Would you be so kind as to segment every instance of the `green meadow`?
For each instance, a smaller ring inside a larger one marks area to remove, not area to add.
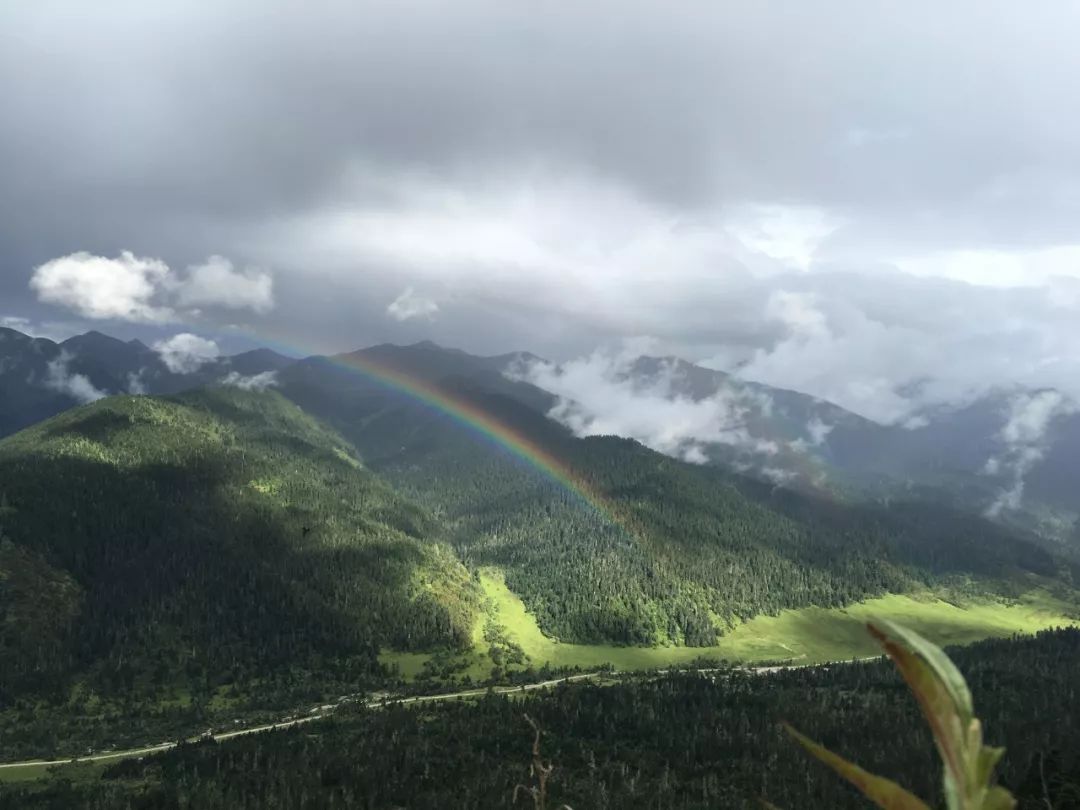
[[[1011,602],[977,599],[949,602],[933,594],[889,595],[857,603],[843,609],[807,608],[783,611],[775,616],[758,616],[726,633],[718,645],[707,647],[642,647],[561,643],[545,635],[518,596],[508,588],[500,571],[488,568],[481,571],[480,580],[486,599],[485,614],[473,629],[473,650],[453,658],[457,676],[488,677],[494,664],[483,629],[493,625],[503,630],[503,637],[523,651],[529,666],[541,666],[593,668],[608,664],[621,671],[643,670],[685,664],[700,659],[719,659],[747,664],[782,661],[800,665],[845,660],[874,655],[878,650],[865,631],[866,620],[877,617],[899,621],[940,645],[965,644],[987,638],[1033,633],[1046,628],[1077,624],[1078,607],[1038,587]],[[411,678],[421,674],[434,657],[430,654],[386,651],[380,656],[384,663],[397,666],[403,676]],[[523,663],[506,668],[521,669]]]
[[[560,643],[544,635],[520,598],[507,587],[501,571],[491,568],[480,571],[480,582],[485,598],[483,614],[474,626],[472,650],[459,654],[385,652],[379,657],[408,678],[449,668],[457,680],[467,675],[474,680],[489,677],[495,664],[491,648],[501,647],[502,670],[521,670],[528,666],[579,667],[586,670],[610,664],[619,672],[678,666],[706,659],[752,664],[771,662],[810,664],[872,656],[879,652],[865,631],[866,620],[880,616],[900,622],[941,645],[964,644],[987,638],[1031,633],[1056,626],[1077,624],[1077,607],[1041,588],[1032,589],[1021,598],[1008,603],[990,600],[946,601],[932,594],[890,595],[857,603],[843,609],[808,608],[784,611],[776,616],[759,616],[732,629],[717,646],[705,647],[640,647]],[[37,780],[45,775],[48,766],[34,765],[0,770],[0,782]],[[104,760],[59,766],[67,778],[95,779],[108,761]],[[516,648],[521,656],[511,662],[505,661],[506,651]],[[131,753],[117,752],[115,760]]]
[[[75,762],[58,766],[42,764],[28,765],[11,768],[0,768],[0,784],[9,783],[30,782],[43,779],[51,774],[62,773],[64,778],[73,781],[99,779],[106,766],[112,764],[116,761],[132,756],[129,752],[118,752],[114,757],[88,762]]]

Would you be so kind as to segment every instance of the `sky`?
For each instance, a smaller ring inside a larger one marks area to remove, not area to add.
[[[526,349],[556,361],[615,355],[640,345],[774,385],[806,391],[882,421],[901,422],[928,405],[958,404],[995,386],[1056,387],[1080,397],[1080,52],[1074,47],[1080,7],[1068,2],[694,2],[277,2],[60,2],[0,3],[0,322],[50,337],[89,329],[165,342],[182,333],[238,348],[263,340],[301,354],[428,339],[481,354]]]

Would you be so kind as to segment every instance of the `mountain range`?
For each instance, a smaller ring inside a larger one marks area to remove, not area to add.
[[[930,407],[899,425],[883,425],[810,395],[763,385],[676,358],[640,356],[622,365],[614,376],[632,398],[637,392],[723,409],[732,423],[714,435],[660,447],[646,435],[630,435],[668,454],[735,470],[802,491],[826,491],[851,501],[917,497],[941,501],[1067,542],[1077,538],[1080,511],[1073,484],[1080,474],[1080,408],[1054,390],[997,390],[958,407]],[[355,358],[431,384],[450,384],[504,396],[588,435],[603,427],[603,413],[567,395],[544,390],[527,370],[542,365],[558,378],[562,370],[525,351],[484,358],[425,342],[409,346],[381,345],[333,358],[289,358],[265,348],[182,366],[138,341],[125,342],[93,331],[59,343],[0,328],[0,437],[78,404],[113,393],[169,394],[224,382],[250,387],[277,385],[288,397],[314,405],[315,388],[337,397],[337,388],[378,393],[380,384],[341,370],[330,385],[326,369]],[[318,386],[308,391],[308,382],[318,378]]]
[[[758,386],[669,358],[638,358],[626,370],[631,385],[651,389],[662,374],[676,397],[692,402],[722,395],[741,403],[741,441],[776,445],[766,463],[789,466],[784,480],[722,441],[690,461],[618,435],[587,436],[566,414],[580,405],[530,382],[520,368],[544,362],[528,354],[478,357],[429,343],[379,346],[333,357],[290,359],[264,349],[181,367],[147,346],[92,333],[58,343],[0,331],[0,400],[7,438],[0,439],[0,655],[16,664],[0,672],[0,736],[12,756],[32,752],[42,739],[83,739],[91,726],[119,737],[242,715],[384,684],[420,661],[426,674],[486,676],[554,662],[609,660],[623,646],[726,651],[725,638],[756,618],[790,611],[794,621],[848,622],[846,607],[891,595],[910,595],[894,609],[932,611],[931,626],[950,632],[937,611],[984,604],[966,638],[1027,627],[1067,621],[1076,609],[1080,562],[1074,543],[987,517],[959,496],[930,497],[896,474],[887,450],[865,449],[870,442],[936,435],[946,418],[900,433],[806,395]],[[783,639],[746,630],[749,654],[764,658],[791,649]],[[997,411],[987,404],[957,443],[977,429],[996,453]],[[957,480],[981,462],[980,447],[957,462]],[[28,726],[16,707],[35,701],[38,722]],[[930,456],[913,454],[940,479]],[[820,634],[806,626],[794,643]]]

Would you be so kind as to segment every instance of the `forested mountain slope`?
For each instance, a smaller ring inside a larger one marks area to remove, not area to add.
[[[424,343],[412,347],[380,346],[340,358],[310,358],[278,369],[279,392],[341,432],[369,468],[432,516],[409,543],[436,533],[450,544],[465,567],[497,566],[547,634],[565,641],[707,645],[736,623],[755,615],[810,605],[839,606],[878,594],[939,588],[1011,596],[1044,582],[1072,583],[1072,564],[1055,558],[1031,537],[945,506],[918,501],[858,505],[781,489],[711,467],[681,463],[628,440],[606,437],[579,439],[545,415],[551,395],[498,373],[508,358],[479,358]],[[164,550],[181,551],[146,535],[176,530],[172,513],[193,502],[229,505],[239,491],[245,509],[254,503],[261,531],[288,552],[318,544],[324,532],[309,524],[322,515],[341,531],[359,517],[340,514],[340,492],[354,486],[381,487],[370,475],[355,471],[345,483],[325,478],[344,463],[336,454],[329,472],[309,457],[293,479],[307,492],[303,505],[277,498],[275,485],[255,485],[238,460],[257,450],[268,471],[314,444],[288,437],[321,429],[279,397],[220,391],[168,401],[120,399],[71,414],[8,441],[5,458],[18,458],[21,472],[1,489],[16,509],[5,522],[26,520],[27,506],[15,502],[19,490],[42,478],[38,491],[19,496],[39,510],[47,492],[72,501],[58,514],[83,514],[80,499],[137,505],[133,516],[123,509],[109,520],[140,521],[154,527],[130,547],[151,543],[150,557],[124,562],[118,545],[91,538],[89,548],[109,548],[116,566],[136,567]],[[452,408],[424,403],[372,375],[349,368],[350,362],[380,368],[433,386],[436,395],[496,423],[565,465],[579,485],[602,501],[600,510],[462,421]],[[471,623],[458,617],[433,630],[398,626],[368,615],[362,635],[372,645],[408,649],[469,638]],[[88,523],[71,518],[35,541],[46,549],[21,567],[46,581],[54,568],[67,573],[88,551],[62,553],[47,544],[84,544]],[[179,408],[188,415],[195,402],[213,419],[229,423],[230,443],[216,442],[187,418],[157,422],[109,416],[115,409]],[[227,508],[188,516],[195,537],[254,533]],[[63,475],[100,480],[111,489],[101,498],[92,490],[46,482]],[[266,403],[292,415],[256,429]],[[158,500],[129,501],[119,493],[148,486]],[[367,610],[341,586],[336,592],[358,618]],[[160,496],[161,476],[175,475],[177,496]],[[106,589],[114,570],[107,567],[85,572]],[[64,445],[63,464],[50,460],[50,446]],[[20,548],[32,547],[29,524],[18,539]],[[170,445],[186,448],[180,456],[161,455]],[[294,571],[293,561],[281,556],[282,571]],[[299,558],[325,560],[333,555],[322,552]],[[238,552],[237,569],[254,546]],[[89,429],[92,442],[72,439]],[[224,406],[236,398],[247,410]],[[360,561],[343,571],[365,571]]]
[[[232,374],[247,377],[278,371],[295,361],[267,349],[258,349],[230,357],[220,357],[192,367],[171,369],[159,352],[136,340],[126,342],[94,331],[72,337],[59,343],[43,338],[34,338],[12,329],[0,327],[0,438],[48,418],[75,406],[108,395],[128,393],[171,394],[222,381]]]
[[[833,607],[876,594],[943,586],[994,593],[1017,593],[1039,577],[1069,581],[1072,571],[1029,538],[943,506],[915,502],[858,506],[783,491],[711,468],[682,463],[628,440],[606,437],[579,439],[525,403],[531,387],[505,381],[495,390],[476,377],[451,376],[438,381],[441,396],[465,409],[494,417],[511,432],[564,461],[607,504],[606,515],[443,410],[425,405],[368,375],[348,368],[346,357],[334,362],[311,360],[294,365],[280,374],[281,392],[337,427],[358,448],[368,464],[403,492],[425,504],[442,521],[458,553],[470,565],[498,566],[546,632],[565,641],[709,644],[732,623],[760,613],[813,604]]]
[[[0,438],[65,410],[77,402],[75,398],[51,385],[48,375],[48,365],[59,358],[60,349],[51,341],[29,337],[15,330],[0,327]]]
[[[131,744],[160,737],[163,726],[189,733],[193,724],[277,710],[386,683],[379,655],[392,651],[475,650],[508,630],[511,650],[514,628],[494,627],[480,568],[497,569],[543,632],[566,643],[708,645],[750,616],[811,605],[837,607],[878,594],[934,591],[962,604],[971,595],[1008,600],[1040,587],[1058,591],[1059,605],[1075,600],[1075,569],[1028,537],[966,515],[919,503],[865,508],[806,496],[664,456],[630,440],[607,437],[579,439],[523,401],[509,380],[493,390],[474,377],[440,380],[439,408],[335,365],[312,361],[287,368],[281,374],[282,393],[215,388],[168,397],[113,397],[67,412],[0,442],[0,730],[7,751],[36,753],[65,739],[99,739],[89,731],[106,721]],[[522,446],[539,447],[568,472],[568,487],[461,420],[460,413],[483,413]],[[337,433],[289,401],[283,393],[331,423]]]
[[[557,413],[580,424],[605,419],[602,396],[596,403],[573,401],[576,390],[589,401],[594,387],[630,398],[644,397],[655,405],[656,398],[693,403],[724,413],[734,429],[722,440],[694,437],[694,456],[718,465],[744,469],[794,488],[831,491],[854,501],[906,497],[949,504],[977,513],[990,511],[998,518],[1064,540],[1080,512],[1076,483],[1080,478],[1080,405],[1058,391],[1025,389],[1018,386],[993,389],[970,401],[923,407],[896,424],[880,424],[805,393],[759,384],[736,375],[698,366],[676,357],[643,357],[594,359],[587,375],[580,361],[567,367],[544,364],[529,374],[527,362],[517,361],[518,376],[565,392]],[[573,382],[560,383],[566,373]]]
[[[471,631],[476,600],[469,575],[449,550],[431,542],[437,528],[427,512],[399,496],[363,467],[348,444],[278,395],[221,388],[168,398],[116,397],[78,408],[0,442],[0,661],[0,706],[25,693],[47,691],[61,698],[75,682],[93,691],[148,696],[175,687],[213,691],[219,684],[243,684],[283,670],[310,670],[354,684],[379,678],[378,649],[431,647],[461,642]]]
[[[1076,550],[1074,526],[1080,524],[1075,482],[1080,474],[1075,462],[1080,446],[1080,412],[1067,400],[1039,436],[1011,441],[1009,424],[1043,396],[1056,392],[996,391],[961,408],[940,407],[922,412],[907,426],[879,424],[804,393],[762,385],[676,358],[641,356],[615,368],[613,380],[634,390],[697,401],[719,398],[736,416],[740,439],[699,445],[700,457],[723,469],[735,469],[809,493],[827,493],[854,502],[888,502],[898,498],[944,504],[973,513],[992,511],[996,520],[1047,535]],[[577,414],[588,422],[588,408],[521,380],[532,378],[521,370],[545,361],[523,351],[484,358],[424,341],[410,346],[383,344],[333,358],[313,357],[297,361],[264,348],[174,371],[159,352],[138,341],[125,342],[94,331],[57,343],[0,327],[0,438],[99,395],[122,393],[170,394],[223,382],[267,386],[282,378],[291,398],[320,413],[333,412],[333,403],[319,404],[320,397],[337,397],[340,391],[380,394],[378,386],[340,367],[354,359],[390,368],[425,384],[461,383],[510,398],[539,414]],[[334,385],[326,388],[324,377],[337,374]]]
[[[17,807],[34,808],[305,808],[387,807],[484,809],[511,805],[516,784],[528,784],[532,730],[521,715],[526,712],[542,726],[541,754],[555,766],[548,788],[549,804],[604,810],[663,808],[670,810],[731,810],[759,808],[763,797],[783,808],[865,809],[869,803],[836,774],[804,753],[780,727],[784,720],[869,770],[895,780],[938,807],[940,764],[916,703],[889,661],[877,661],[840,666],[798,669],[764,676],[736,672],[631,679],[605,686],[565,685],[546,693],[490,697],[432,705],[339,712],[332,721],[219,743],[200,742],[158,756],[120,762],[73,782],[64,770],[52,783],[10,786],[6,795]],[[968,681],[989,744],[1007,747],[998,774],[1024,810],[1070,810],[1080,803],[1080,632],[1068,629],[1019,640],[998,640],[948,651]]]

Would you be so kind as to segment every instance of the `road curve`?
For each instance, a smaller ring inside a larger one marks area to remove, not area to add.
[[[579,674],[516,686],[484,687],[450,693],[402,697],[371,698],[362,701],[364,705],[372,708],[393,705],[402,705],[482,696],[488,693],[503,694],[548,688],[561,683],[578,681],[596,677],[602,673],[594,672]],[[129,758],[166,751],[175,747],[179,744],[176,740],[143,747],[61,759],[50,760],[42,759],[0,763],[0,769],[10,769],[24,767],[41,767]],[[308,723],[328,717],[341,705],[348,702],[356,702],[357,698],[350,698],[340,703],[320,706],[318,712],[297,718],[285,719],[273,723],[190,738],[188,742],[209,738],[219,742],[241,736],[288,728]]]
[[[242,736],[298,726],[328,717],[341,705],[352,702],[361,702],[368,708],[436,702],[482,696],[489,693],[502,694],[532,691],[551,687],[560,684],[600,677],[604,672],[589,672],[515,686],[482,687],[450,693],[402,697],[368,698],[361,701],[357,696],[351,696],[336,704],[328,704],[318,707],[316,712],[302,717],[285,719],[273,723],[190,738],[186,741],[192,742],[202,739],[212,739],[218,742]],[[42,759],[0,763],[0,769],[11,769],[25,767],[41,767],[129,758],[166,751],[179,745],[176,740],[143,747],[70,758],[50,760]],[[808,666],[787,664],[778,666],[736,667],[738,671],[760,675]],[[698,672],[703,674],[720,671],[715,668],[662,670],[656,674],[687,673]],[[861,661],[873,660],[881,656],[872,656],[854,660]]]

